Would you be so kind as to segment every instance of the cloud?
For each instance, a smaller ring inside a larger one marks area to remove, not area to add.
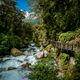
[[[35,13],[36,12],[30,12],[30,13],[27,11],[26,10],[25,18],[34,20],[38,18],[37,17]]]
[[[25,16],[27,19],[30,15],[30,14],[27,10]]]

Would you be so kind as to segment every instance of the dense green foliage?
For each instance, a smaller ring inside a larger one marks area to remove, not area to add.
[[[16,0],[0,0],[0,52],[5,52],[9,50],[14,47],[19,48],[24,47],[24,45],[29,43],[31,41],[32,37],[32,27],[31,29],[32,25],[30,22],[23,22],[23,20],[25,17],[24,16],[24,12],[19,10],[19,9],[16,8]]]
[[[9,34],[6,35],[2,33],[1,35],[0,33],[0,52],[5,52],[13,47],[18,47],[18,48],[22,46],[23,45],[20,37],[19,37],[15,35],[7,35]]]
[[[33,41],[38,44],[39,44],[40,46],[42,41],[47,39],[46,35],[47,31],[46,32],[45,25],[43,24],[37,24],[33,26]]]
[[[56,76],[57,72],[54,70],[53,65],[52,59],[48,57],[49,58],[45,58],[41,60],[40,61],[37,65],[35,65],[33,70],[31,74],[30,75],[30,79],[33,80],[58,80]]]
[[[37,1],[38,0],[34,1],[36,2],[36,4],[34,8],[34,11],[35,9],[37,13],[40,12],[41,12],[43,20],[43,21],[46,25],[47,33],[47,37],[49,38],[53,38],[51,39],[55,38],[56,40],[56,37],[57,33],[61,32],[74,31],[75,29],[80,27],[79,24],[80,26],[80,4],[79,0],[66,0],[68,1],[62,0],[39,0]],[[33,5],[34,6],[34,3]]]
[[[80,36],[79,38],[80,34],[80,29],[78,29],[74,31],[69,31],[64,33],[60,33],[58,37],[58,40],[62,42],[63,43],[67,43],[72,45],[72,44],[76,45],[80,45]]]
[[[39,14],[39,12],[41,17],[38,18],[42,20],[42,24],[44,24],[46,25],[42,27],[46,30],[46,39],[49,39],[61,41],[63,43],[68,43],[72,45],[75,44],[73,45],[78,45],[80,48],[80,1],[78,0],[31,0],[32,2],[31,6],[33,6],[33,10],[38,14]],[[56,49],[54,49],[54,58],[57,59],[56,61],[58,65],[56,66],[58,67],[62,67],[58,70],[60,70],[59,72],[61,71],[62,74],[64,74],[62,79],[60,80],[79,80],[80,76],[79,78],[80,73],[79,68],[80,70],[80,63],[79,65],[80,59],[79,54],[78,57],[74,57],[75,59],[75,64],[76,62],[75,66],[72,62],[71,64],[70,58],[73,56],[68,55],[63,53],[63,54]],[[41,38],[37,38],[39,37],[37,35],[36,41],[39,42]],[[39,36],[43,34],[40,33],[39,35],[39,29],[41,32],[41,28],[40,30],[39,28],[38,33]],[[34,77],[40,73],[36,73],[37,74],[32,76]],[[44,30],[42,28],[42,30],[44,34]],[[74,54],[77,56],[77,54],[73,53]],[[78,51],[75,53],[79,53]],[[70,54],[69,51],[68,54]],[[37,69],[36,72],[38,71]]]
[[[5,34],[7,33],[11,34],[18,30],[18,27],[21,27],[22,20],[24,17],[20,10],[16,9],[15,4],[16,6],[16,4],[15,0],[14,1],[12,0],[2,0],[3,4],[0,5],[0,15],[1,13],[0,18],[0,26],[1,30],[0,28],[0,34],[1,32]]]
[[[59,41],[63,42],[61,43],[66,43],[71,40],[75,38],[75,33],[73,32],[65,32],[67,33],[62,33],[59,37]]]
[[[46,40],[51,39],[60,41],[63,43],[75,44],[76,45],[78,44],[80,48],[80,1],[78,0],[29,0],[31,1],[30,4],[33,8],[32,10],[34,13],[35,11],[37,15],[39,15],[37,19],[39,22],[39,24],[33,25],[30,22],[26,21],[26,22],[22,19],[24,19],[24,12],[23,12],[19,10],[15,7],[16,5],[16,0],[0,0],[0,53],[2,53],[10,50],[10,49],[14,47],[19,48],[25,47],[25,45],[32,41],[33,41],[37,44],[41,46],[43,41],[46,42]],[[67,54],[59,52],[58,49],[54,48],[52,48],[52,45],[49,45],[44,49],[48,50],[49,53],[51,49],[53,49],[54,57],[55,60],[58,65],[57,66],[59,67],[58,72],[60,72],[64,73],[64,77],[61,79],[66,80],[79,80],[80,78],[80,52],[79,50],[75,51],[74,56],[76,64],[75,66],[70,63],[70,57],[73,57],[69,55],[70,53]],[[31,80],[57,80],[56,76],[59,74],[56,75],[55,70],[57,70],[58,69],[54,69],[54,65],[52,63],[52,59],[50,58],[44,58],[36,65],[34,67],[33,71],[30,76]]]

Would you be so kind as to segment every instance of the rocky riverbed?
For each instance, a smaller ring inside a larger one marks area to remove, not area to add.
[[[0,80],[29,80],[28,77],[28,76],[31,71],[31,68],[33,64],[34,66],[37,62],[37,58],[36,60],[35,54],[39,53],[40,51],[40,49],[33,44],[30,44],[27,49],[23,52],[23,55],[17,56],[11,56],[13,55],[3,57],[0,62]]]

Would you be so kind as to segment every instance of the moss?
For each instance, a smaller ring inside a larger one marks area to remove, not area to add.
[[[53,47],[52,44],[48,44],[50,45],[46,46],[45,51],[46,49],[49,53],[50,52],[52,47]]]
[[[59,41],[61,41],[63,43],[67,43],[71,40],[75,38],[75,33],[73,32],[67,32],[65,33],[61,33],[59,37]]]
[[[70,58],[68,54],[64,53],[62,53],[61,57],[62,65],[64,65],[68,63],[69,59]]]

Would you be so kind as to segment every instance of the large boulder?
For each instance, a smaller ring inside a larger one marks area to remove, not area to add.
[[[35,55],[36,58],[39,59],[45,57],[47,57],[48,53],[46,50],[42,50],[44,51],[39,52],[36,54]]]
[[[43,57],[43,52],[39,52],[34,56],[38,59],[39,59]]]
[[[23,54],[24,53],[16,48],[12,48],[10,54],[14,56],[19,56]]]

